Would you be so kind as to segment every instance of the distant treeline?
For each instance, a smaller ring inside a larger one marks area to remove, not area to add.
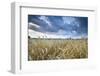
[[[87,40],[89,38],[76,38],[78,39],[70,38],[32,38],[28,37],[29,39],[33,39],[46,40],[83,40],[81,39]]]

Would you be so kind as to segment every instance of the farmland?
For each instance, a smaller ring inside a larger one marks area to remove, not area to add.
[[[32,38],[28,38],[28,59],[29,61],[36,60],[50,60],[65,59],[75,59],[88,58],[88,40],[86,39],[42,39],[38,38],[36,39]]]

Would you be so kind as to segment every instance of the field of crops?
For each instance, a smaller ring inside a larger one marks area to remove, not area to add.
[[[64,40],[60,39],[35,39],[29,38],[28,41],[28,59],[29,61],[36,60],[48,60],[63,59],[77,59],[84,58],[88,58],[88,43],[87,39],[62,39]]]

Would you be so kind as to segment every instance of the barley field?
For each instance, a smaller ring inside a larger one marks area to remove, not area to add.
[[[88,58],[88,43],[87,39],[43,39],[37,38],[39,39],[29,38],[28,41],[28,59],[29,61],[36,60],[50,60],[65,59],[75,59]]]

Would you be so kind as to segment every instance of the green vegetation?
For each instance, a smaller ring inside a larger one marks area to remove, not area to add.
[[[29,38],[28,41],[28,59],[29,61],[34,60],[48,60],[63,59],[77,59],[84,58],[88,58],[88,46],[87,39],[75,39],[77,40],[73,39],[62,39],[64,40],[60,39],[39,39],[41,38],[35,39]]]

